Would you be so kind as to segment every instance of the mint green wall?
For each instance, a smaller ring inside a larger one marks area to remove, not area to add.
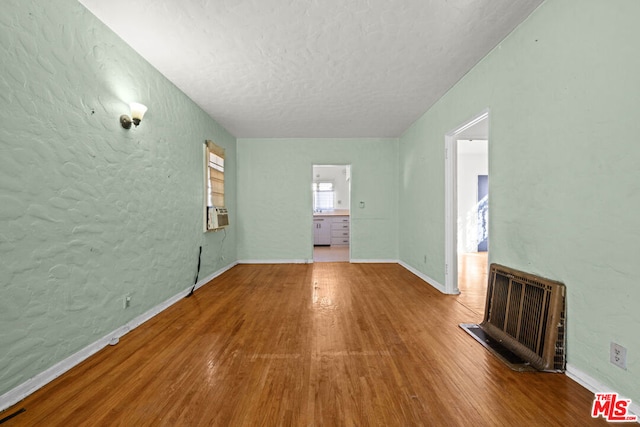
[[[0,21],[0,326],[0,395],[74,353],[193,284],[199,244],[204,246],[201,279],[236,259],[235,178],[235,139],[80,5],[76,0],[29,1],[3,0]],[[202,233],[203,162],[201,149],[205,139],[212,139],[227,149],[227,200],[232,216],[224,246],[225,261],[220,260],[222,233]],[[120,127],[118,119],[135,99],[150,108],[139,128],[126,131]],[[123,310],[123,295],[131,294],[133,306]]]
[[[418,121],[399,139],[296,139],[238,140],[238,168],[236,174],[236,140],[74,0],[30,1],[5,0],[0,18],[0,381],[0,395],[193,284],[198,246],[203,245],[202,278],[238,258],[261,260],[303,260],[312,258],[311,164],[352,164],[352,259],[399,259],[444,284],[444,134],[485,108],[490,107],[491,260],[566,282],[568,289],[569,363],[639,403],[640,313],[635,306],[640,299],[636,258],[640,233],[635,216],[640,209],[640,146],[633,140],[640,130],[636,102],[640,97],[638,48],[640,3],[635,0],[549,0]],[[202,140],[211,138],[227,149],[227,204],[233,217],[223,246],[223,233],[201,233],[202,175]],[[151,107],[140,128],[124,132],[117,120],[133,99]],[[628,347],[628,371],[623,371],[607,362],[610,340]],[[132,295],[132,308],[122,309],[123,295]],[[236,210],[236,187],[241,189]]]
[[[313,259],[312,199],[311,188],[313,164],[351,164],[351,258],[362,260],[397,260],[397,191],[398,163],[396,139],[238,139],[238,185],[241,190],[238,199],[238,259],[243,260],[289,260],[304,261]],[[359,201],[365,201],[365,209],[359,208]]]
[[[444,135],[485,108],[490,108],[490,260],[564,282],[568,290],[568,363],[635,401],[640,403],[640,309],[640,290],[638,262],[640,235],[638,216],[640,209],[640,145],[636,139],[640,132],[640,57],[637,53],[640,40],[640,1],[577,0],[567,1],[548,0],[403,135],[400,141],[400,259],[444,284]],[[610,340],[629,348],[627,372],[609,363]],[[427,255],[426,265],[421,257]]]

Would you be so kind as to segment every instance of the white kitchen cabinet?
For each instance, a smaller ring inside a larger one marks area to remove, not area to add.
[[[335,216],[331,218],[331,246],[340,246],[349,245],[350,237],[350,229],[349,216]]]
[[[314,230],[314,245],[330,245],[332,240],[331,233],[331,217],[315,216],[313,220]]]

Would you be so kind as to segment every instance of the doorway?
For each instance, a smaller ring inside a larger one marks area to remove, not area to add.
[[[350,262],[350,199],[351,169],[350,165],[313,165],[312,170],[313,252],[313,262]]]
[[[459,301],[481,315],[484,310],[487,282],[489,239],[489,167],[488,162],[489,128],[489,112],[485,111],[452,131],[445,136],[446,164],[445,170],[446,196],[445,287],[447,293],[460,294]]]

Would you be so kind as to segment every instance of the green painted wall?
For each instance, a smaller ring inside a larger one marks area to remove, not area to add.
[[[238,184],[241,189],[238,200],[238,259],[243,260],[289,260],[304,261],[313,259],[312,197],[311,190],[313,164],[351,164],[351,258],[361,260],[396,260],[398,256],[397,249],[397,209],[398,147],[396,139],[238,139]],[[365,209],[359,207],[359,201],[365,201]]]
[[[0,395],[69,356],[193,284],[197,262],[198,246],[203,244],[202,278],[236,260],[235,139],[74,0],[31,1],[5,0],[0,15],[0,336]],[[227,238],[221,248],[222,233],[202,233],[203,161],[202,146],[205,139],[212,139],[227,149],[227,200],[232,216]],[[118,117],[127,112],[129,101],[143,102],[150,108],[139,128],[126,131],[120,127]],[[123,309],[123,295],[131,294],[132,307]]]
[[[640,403],[640,309],[640,289],[638,263],[640,228],[637,214],[640,210],[640,145],[637,140],[640,129],[638,101],[640,97],[640,27],[636,22],[640,12],[640,2],[633,0],[606,1],[602,0],[548,0],[403,135],[400,141],[400,259],[444,284],[444,135],[487,107],[490,111],[490,260],[564,282],[568,290],[568,363],[635,401]],[[609,363],[609,347],[611,340],[628,348],[628,370],[623,370]]]
[[[639,403],[640,343],[637,332],[640,325],[637,257],[640,232],[635,216],[640,209],[640,147],[637,143],[640,60],[638,54],[640,3],[635,0],[549,0],[405,133],[401,139],[239,139],[236,164],[236,140],[74,0],[30,1],[6,0],[0,18],[0,325],[0,395],[188,287],[193,281],[198,245],[204,245],[201,278],[238,259],[303,260],[312,258],[311,164],[352,164],[352,259],[398,259],[444,284],[444,134],[482,110],[490,107],[491,260],[566,282],[568,289],[569,363]],[[211,138],[227,149],[227,203],[232,215],[227,235],[201,232],[202,176],[202,140]],[[124,132],[117,120],[132,99],[148,104],[149,110],[140,128]],[[608,362],[610,340],[628,347],[628,371],[623,371]],[[122,309],[123,294],[132,295],[132,308]]]

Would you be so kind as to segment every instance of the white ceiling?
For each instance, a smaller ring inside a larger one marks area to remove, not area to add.
[[[540,4],[541,0],[150,0],[78,0],[224,127],[236,137],[397,137],[405,130]]]

